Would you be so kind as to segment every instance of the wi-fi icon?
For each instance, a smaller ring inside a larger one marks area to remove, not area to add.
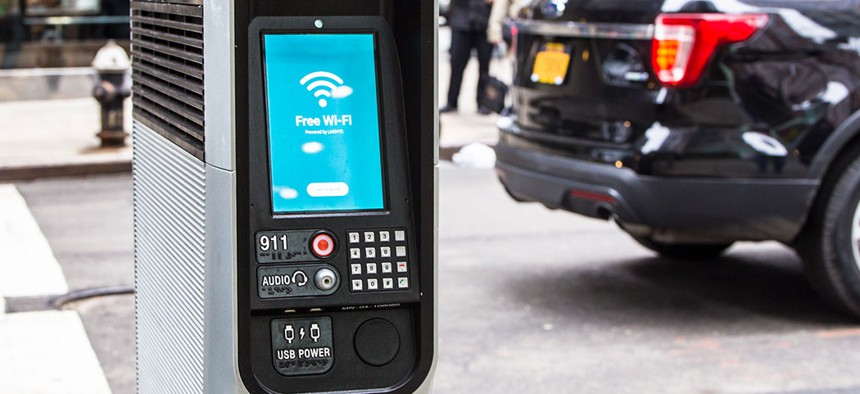
[[[350,94],[353,91],[348,87],[343,85],[343,79],[337,75],[326,71],[315,71],[304,76],[300,81],[301,86],[306,86],[307,90],[313,93],[315,97],[319,97],[318,105],[323,108],[328,105],[326,97],[342,98]]]

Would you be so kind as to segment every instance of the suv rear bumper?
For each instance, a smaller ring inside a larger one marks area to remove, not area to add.
[[[560,208],[590,217],[605,218],[614,217],[626,225],[644,226],[649,231],[666,231],[685,234],[691,237],[731,240],[776,240],[788,243],[792,241],[801,229],[819,182],[811,179],[730,179],[657,177],[640,175],[631,169],[563,157],[507,145],[503,139],[496,147],[498,176],[508,192],[518,200],[539,202],[551,208]]]

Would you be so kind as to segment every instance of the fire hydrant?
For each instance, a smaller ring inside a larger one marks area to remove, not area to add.
[[[111,40],[98,51],[91,65],[96,69],[96,78],[93,96],[100,104],[101,120],[101,130],[97,134],[101,141],[101,147],[120,147],[125,146],[125,139],[129,134],[124,129],[124,100],[131,95],[130,79],[131,62],[125,50]]]

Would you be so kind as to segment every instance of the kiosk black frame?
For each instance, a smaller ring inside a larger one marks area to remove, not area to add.
[[[435,12],[432,2],[401,1],[341,3],[323,0],[313,2],[308,8],[292,7],[271,1],[252,2],[247,9],[236,9],[236,43],[247,42],[247,47],[238,46],[235,55],[237,73],[236,83],[237,231],[238,367],[243,383],[250,392],[293,392],[358,390],[411,392],[420,387],[432,369],[434,354],[435,318],[435,164],[435,85],[430,75],[435,76],[435,18],[429,18],[429,11]],[[381,211],[274,214],[270,200],[269,163],[259,158],[268,156],[268,145],[263,74],[262,36],[271,33],[375,33],[382,160],[386,209]],[[256,262],[256,234],[262,231],[323,230],[332,232],[339,246],[329,264],[339,272],[340,286],[332,295],[268,299],[257,297],[258,270],[266,264]],[[356,292],[349,288],[346,231],[369,229],[406,229],[409,261],[414,263],[409,272],[410,288],[386,293]],[[272,368],[271,324],[275,319],[331,317],[334,364],[323,373],[286,376]],[[356,357],[355,334],[362,324],[376,318],[387,320],[400,329],[400,347],[396,358],[383,366],[370,365]],[[410,19],[422,20],[423,24],[404,26]]]

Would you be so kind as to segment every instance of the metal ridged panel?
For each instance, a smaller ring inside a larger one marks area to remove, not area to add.
[[[175,145],[145,125],[134,122],[134,159],[133,166],[134,204],[137,367],[137,393],[203,393],[204,317],[204,244],[205,174],[204,163]]]
[[[200,159],[204,159],[203,40],[203,5],[189,5],[139,1],[131,1],[131,7],[134,117],[178,146]]]

